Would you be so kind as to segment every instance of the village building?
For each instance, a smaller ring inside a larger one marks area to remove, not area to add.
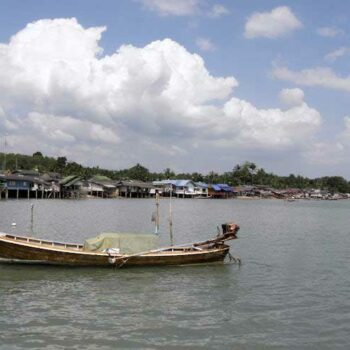
[[[117,187],[113,181],[109,178],[105,176],[99,175],[97,175],[92,178],[83,182],[82,188],[84,192],[85,192],[90,196],[104,198],[112,198],[116,197],[116,193]]]
[[[80,198],[86,196],[86,192],[83,191],[83,181],[81,177],[75,175],[71,175],[66,177],[59,182],[60,188],[61,197],[64,198]]]
[[[52,184],[36,176],[30,175],[25,175],[17,172],[13,174],[0,175],[1,189],[0,194],[1,194],[0,198],[17,198],[15,199],[24,198],[53,198],[59,196],[59,192],[52,185]]]
[[[170,193],[174,196],[181,198],[193,198],[197,196],[203,197],[208,197],[208,185],[204,183],[200,182],[195,182],[191,180],[173,180],[169,179],[169,180],[154,181],[153,184],[158,193],[162,194],[164,196],[169,196]]]
[[[115,185],[117,190],[116,191],[117,195],[122,197],[137,198],[144,198],[152,196],[155,192],[155,188],[153,184],[148,182],[137,181],[131,180],[127,180],[129,181],[118,181]]]
[[[234,197],[235,193],[233,188],[226,184],[210,184],[208,188],[208,194],[210,197],[219,199],[230,198]]]

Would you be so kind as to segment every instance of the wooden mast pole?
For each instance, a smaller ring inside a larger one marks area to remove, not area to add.
[[[170,245],[172,246],[174,245],[173,234],[173,228],[172,211],[172,185],[170,191],[169,208],[169,227],[170,241]]]

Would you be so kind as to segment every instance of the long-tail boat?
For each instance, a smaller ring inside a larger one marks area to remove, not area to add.
[[[115,234],[101,235],[95,239],[89,240],[82,244],[63,243],[3,233],[0,233],[0,257],[4,261],[48,264],[55,265],[80,266],[94,266],[98,267],[109,266],[121,267],[134,266],[156,266],[177,265],[196,264],[223,261],[227,255],[231,256],[229,252],[230,246],[225,242],[237,238],[239,226],[235,224],[223,224],[221,229],[215,238],[206,241],[154,249],[140,250],[140,244],[137,250],[130,249],[130,242],[136,240],[140,243],[141,236],[147,236],[146,241],[153,235],[121,234]]]

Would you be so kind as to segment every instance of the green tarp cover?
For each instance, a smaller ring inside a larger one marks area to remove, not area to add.
[[[158,236],[154,234],[146,234],[124,233],[102,233],[96,237],[88,239],[84,242],[84,250],[86,251],[101,252],[108,248],[112,248],[119,249],[120,253],[125,254],[133,254],[158,248],[159,240]]]

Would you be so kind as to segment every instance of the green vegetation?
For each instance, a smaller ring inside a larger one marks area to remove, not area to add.
[[[226,183],[232,186],[245,185],[266,185],[277,189],[294,188],[311,188],[326,189],[331,192],[350,193],[350,183],[342,177],[338,176],[324,177],[312,179],[292,174],[288,176],[279,176],[272,173],[268,173],[262,168],[258,168],[254,163],[248,162],[236,166],[230,171],[220,174],[214,172],[204,175],[196,172],[192,173],[181,173],[177,174],[169,168],[160,173],[152,173],[144,166],[137,164],[129,169],[115,170],[100,169],[99,167],[85,167],[75,162],[69,162],[66,157],[60,157],[56,158],[44,156],[41,152],[35,152],[32,156],[17,154],[7,154],[6,170],[13,171],[17,169],[36,170],[42,173],[47,172],[56,172],[63,176],[76,175],[87,178],[99,175],[108,177],[114,180],[135,180],[148,181],[168,179],[190,179],[197,182],[202,181],[208,183]],[[4,159],[4,154],[0,153],[0,160]]]

